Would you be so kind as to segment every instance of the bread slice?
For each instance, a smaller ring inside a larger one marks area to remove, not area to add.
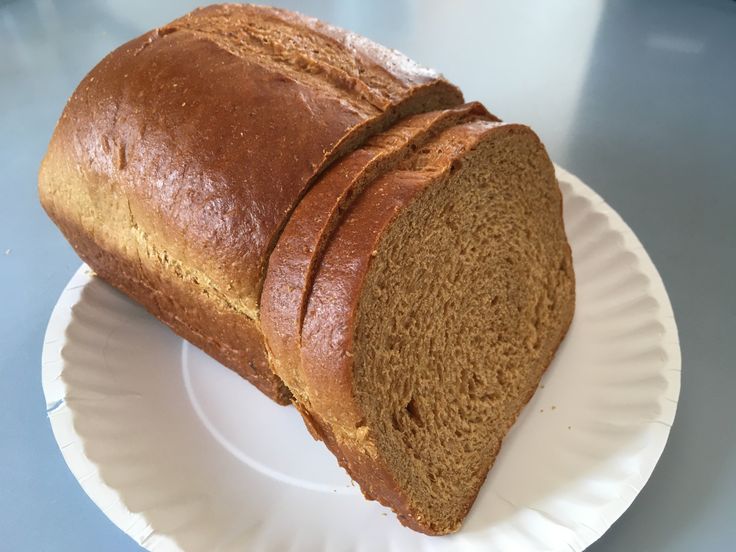
[[[80,255],[100,276],[136,300],[181,335],[245,377],[279,403],[288,403],[289,391],[269,368],[259,321],[259,299],[268,258],[292,211],[312,184],[330,164],[403,116],[462,104],[462,93],[436,73],[418,66],[400,54],[352,34],[285,11],[246,5],[215,5],[195,12],[131,41],[109,55],[85,77],[71,97],[54,132],[38,178],[41,203]]]
[[[459,107],[416,115],[403,119],[387,130],[369,139],[364,145],[343,158],[329,169],[309,191],[292,214],[270,258],[261,299],[261,324],[269,349],[272,369],[292,388],[299,388],[299,372],[296,367],[300,361],[301,326],[314,275],[329,237],[354,199],[358,198],[365,186],[400,162],[443,130],[464,121],[477,120],[497,120],[480,103],[474,102]]]
[[[433,535],[456,531],[469,510],[499,450],[502,440],[531,396],[569,326],[574,311],[574,280],[570,251],[563,228],[561,196],[551,162],[536,135],[526,126],[478,121],[449,128],[396,168],[376,180],[360,195],[330,239],[316,274],[303,323],[298,388],[291,387],[298,407],[313,434],[324,441],[367,496],[391,507],[406,526]]]

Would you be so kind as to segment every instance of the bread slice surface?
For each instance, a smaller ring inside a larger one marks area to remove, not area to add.
[[[574,311],[574,274],[561,216],[562,202],[551,162],[535,134],[525,126],[474,121],[451,128],[364,191],[331,238],[315,278],[303,326],[300,370],[303,389],[292,390],[310,429],[327,444],[366,495],[394,509],[403,524],[431,535],[456,531],[469,510],[501,446],[502,440],[531,396],[567,330]]]

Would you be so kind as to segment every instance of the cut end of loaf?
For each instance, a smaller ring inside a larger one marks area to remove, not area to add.
[[[384,235],[374,255],[360,299],[354,338],[353,386],[369,432],[401,498],[383,502],[394,508],[406,525],[433,535],[456,531],[469,510],[501,446],[502,440],[531,396],[569,326],[574,308],[574,276],[561,216],[561,197],[550,161],[535,135],[525,127],[513,125],[496,130],[492,140],[483,141],[445,177],[435,182],[397,218]]]

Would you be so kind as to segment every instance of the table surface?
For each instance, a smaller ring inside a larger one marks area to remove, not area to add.
[[[733,551],[736,537],[736,375],[733,344],[736,339],[736,215],[736,2],[731,0],[651,1],[630,0],[404,1],[316,0],[307,2],[286,1],[281,4],[355,30],[441,70],[464,90],[466,98],[481,100],[502,119],[527,123],[540,133],[554,159],[587,182],[618,211],[638,235],[660,271],[671,298],[678,323],[683,355],[683,385],[680,405],[669,443],[650,481],[627,513],[590,551]],[[138,546],[104,517],[83,492],[63,462],[47,421],[40,377],[40,355],[45,326],[58,295],[81,262],[42,212],[36,197],[36,172],[55,122],[76,84],[101,57],[118,45],[193,8],[193,1],[106,0],[70,2],[0,0],[0,189],[4,198],[0,207],[0,549],[12,551],[139,550]]]

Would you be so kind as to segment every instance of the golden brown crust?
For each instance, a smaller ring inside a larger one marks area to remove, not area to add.
[[[422,67],[396,50],[386,48],[363,37],[298,13],[282,9],[263,6],[236,4],[219,4],[198,9],[162,28],[163,33],[183,29],[208,36],[226,49],[238,55],[245,51],[281,68],[298,79],[314,77],[314,82],[322,80],[350,97],[346,100],[360,104],[366,102],[382,112],[405,100],[407,89],[437,84],[439,76],[435,71]]]
[[[130,241],[126,231],[108,224],[108,211],[128,211],[131,228],[145,236],[185,270],[207,276],[204,287],[257,327],[259,296],[268,256],[290,213],[316,177],[328,164],[404,114],[454,105],[463,101],[459,91],[436,74],[420,69],[397,72],[383,66],[399,55],[378,56],[362,42],[350,42],[351,35],[278,10],[236,5],[205,8],[123,45],[94,68],[72,95],[56,128],[39,176],[40,197],[53,220],[66,219],[85,231],[98,246]],[[303,50],[309,42],[333,44],[326,59]],[[278,21],[290,26],[303,41],[285,45]],[[251,362],[253,366],[266,367],[262,340]],[[279,381],[267,368],[257,368],[258,378]],[[188,320],[189,326],[207,335],[199,320]],[[247,45],[271,37],[265,48]],[[176,277],[163,268],[160,280]],[[81,194],[85,199],[83,207],[75,198]],[[345,76],[351,66],[356,74]]]
[[[319,264],[325,244],[351,203],[371,181],[431,137],[453,124],[472,119],[498,120],[479,103],[470,103],[456,108],[417,115],[401,120],[390,129],[370,139],[361,147],[342,159],[328,170],[310,190],[294,211],[270,257],[261,300],[261,324],[270,352],[274,371],[293,389],[300,389],[299,372],[296,367],[299,361],[301,326],[314,272]]]
[[[169,326],[173,331],[249,381],[278,404],[286,405],[291,403],[291,394],[278,378],[269,377],[270,371],[259,328],[250,318],[218,303],[213,297],[200,293],[181,281],[167,277],[145,260],[128,256],[120,249],[106,249],[92,239],[90,233],[71,222],[58,218],[57,223],[77,253],[89,266],[93,267],[98,276],[139,303],[154,316]]]

